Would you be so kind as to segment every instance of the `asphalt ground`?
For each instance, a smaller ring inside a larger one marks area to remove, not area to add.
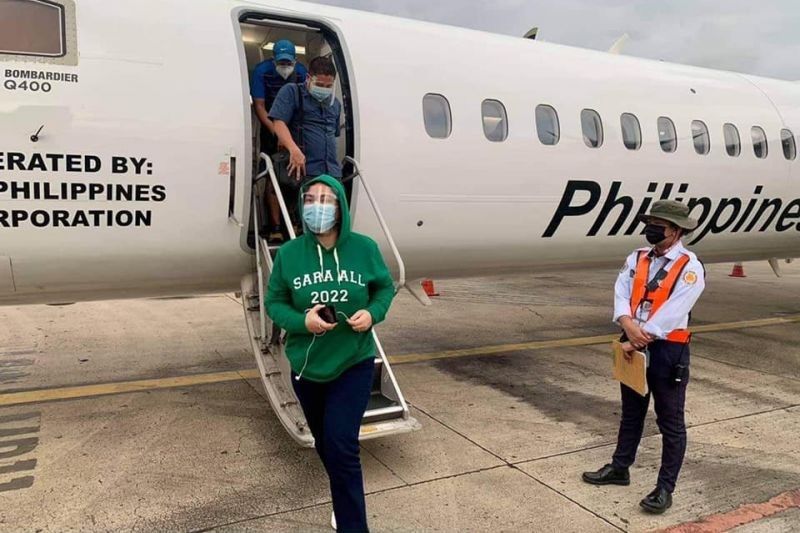
[[[730,265],[709,266],[709,287],[694,312],[692,371],[687,400],[688,452],[670,511],[660,517],[641,513],[637,502],[654,487],[660,458],[660,437],[651,412],[630,487],[593,487],[580,482],[580,472],[601,467],[613,452],[619,413],[618,385],[610,379],[611,300],[615,271],[570,272],[542,275],[438,281],[434,307],[422,308],[409,294],[401,293],[380,333],[402,388],[423,428],[416,433],[366,442],[362,448],[370,523],[373,531],[646,531],[670,528],[674,531],[796,531],[800,524],[800,265],[783,265],[784,277],[777,280],[767,264],[747,264],[745,278],[729,278]],[[0,308],[0,531],[327,531],[331,507],[326,478],[313,451],[299,448],[283,430],[266,401],[248,347],[241,304],[232,294],[194,298],[135,300]]]

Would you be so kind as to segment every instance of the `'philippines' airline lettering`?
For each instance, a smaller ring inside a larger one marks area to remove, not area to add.
[[[714,199],[707,197],[685,197],[689,189],[689,183],[680,183],[677,188],[678,195],[673,199],[686,202],[692,211],[692,216],[697,218],[700,224],[690,244],[696,244],[709,234],[716,234],[729,230],[734,233],[755,231],[764,232],[771,227],[780,233],[793,229],[800,231],[800,198],[785,202],[779,198],[761,198],[764,186],[759,185],[754,188],[753,198],[728,198]],[[616,208],[618,214],[608,232],[609,237],[617,235],[624,229],[623,235],[633,235],[637,228],[643,231],[637,216],[645,213],[654,200],[671,198],[675,183],[665,183],[659,197],[652,196],[658,191],[659,184],[655,182],[649,183],[646,195],[642,198],[638,208],[634,210],[636,199],[632,196],[620,195],[622,182],[614,180],[609,188],[604,202],[586,236],[596,236]],[[564,219],[568,217],[580,217],[591,213],[598,207],[603,192],[600,183],[586,180],[570,180],[567,184],[559,205],[542,237],[553,237]],[[585,193],[590,194],[587,201],[576,201],[576,196],[585,197]]]

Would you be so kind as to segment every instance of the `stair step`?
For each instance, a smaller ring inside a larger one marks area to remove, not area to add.
[[[397,403],[383,395],[379,393],[370,396],[369,403],[368,401],[367,411],[389,407],[397,405]]]
[[[366,424],[398,418],[402,418],[403,414],[403,409],[401,405],[395,404],[392,401],[393,405],[374,409],[369,409],[366,411],[362,420],[362,424]]]
[[[373,392],[369,400],[367,408],[364,415],[362,423],[370,423],[402,417],[403,415],[403,409],[401,405],[377,392]]]

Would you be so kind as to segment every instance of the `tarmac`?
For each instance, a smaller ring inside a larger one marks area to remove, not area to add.
[[[671,509],[661,517],[642,513],[637,502],[654,487],[660,458],[660,438],[651,409],[630,487],[597,487],[584,484],[579,475],[609,462],[618,429],[619,387],[611,378],[609,337],[617,331],[611,322],[614,270],[439,281],[434,306],[424,309],[405,291],[398,296],[388,319],[378,330],[403,391],[423,429],[417,432],[365,442],[362,449],[370,526],[373,531],[519,531],[588,532],[645,531],[762,533],[800,530],[800,263],[784,264],[780,280],[766,263],[745,263],[746,278],[730,278],[731,265],[709,265],[707,289],[693,315],[695,330],[687,405],[688,451]],[[275,419],[258,380],[239,301],[233,293],[192,298],[133,300],[0,308],[0,531],[327,531],[331,508],[326,477],[313,450],[299,448]]]

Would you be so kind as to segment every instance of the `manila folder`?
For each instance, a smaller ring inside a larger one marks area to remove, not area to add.
[[[620,342],[615,340],[612,344],[614,359],[613,375],[614,379],[622,383],[643,396],[648,395],[648,388],[646,375],[647,371],[647,362],[645,353],[637,351],[633,352],[633,356],[630,361],[626,358]]]

